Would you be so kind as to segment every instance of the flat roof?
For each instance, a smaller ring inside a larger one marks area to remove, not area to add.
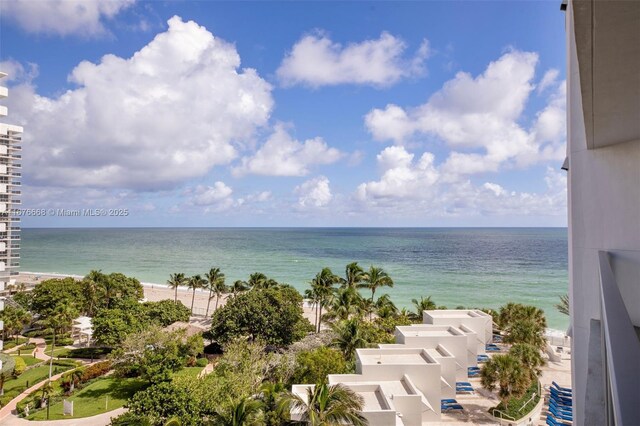
[[[445,325],[434,325],[426,324],[424,325],[396,326],[397,330],[405,337],[436,337],[459,336],[463,333],[456,327]]]
[[[473,318],[489,316],[488,314],[482,311],[476,310],[427,310],[426,313],[432,317],[445,318]]]
[[[357,353],[359,361],[364,365],[408,365],[431,364],[435,362],[428,358],[424,349],[418,348],[390,348],[387,349],[359,350]]]

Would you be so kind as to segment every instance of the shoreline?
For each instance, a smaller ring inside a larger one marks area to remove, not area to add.
[[[144,291],[145,301],[151,301],[155,302],[163,300],[174,300],[175,294],[175,290],[169,288],[166,284],[146,282],[141,281]],[[25,278],[29,278],[25,284],[35,285],[43,280],[53,278],[70,278],[82,279],[84,276],[73,274],[54,273],[22,271],[17,277]],[[202,289],[198,289],[195,294],[194,305],[194,314],[203,315],[206,311],[208,295],[208,291]],[[190,307],[193,291],[184,285],[178,288],[178,298],[185,306]],[[306,299],[303,299],[303,306],[304,316],[313,324],[315,320],[315,309],[308,305]],[[566,336],[566,330],[547,328],[545,335],[552,335],[556,337]],[[230,293],[226,293],[221,296],[218,305],[219,307],[224,305]],[[212,297],[208,313],[212,313],[215,309],[215,297]]]

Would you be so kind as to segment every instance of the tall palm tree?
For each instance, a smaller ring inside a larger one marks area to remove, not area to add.
[[[561,302],[555,305],[555,306],[557,310],[561,313],[565,315],[570,315],[569,297],[568,294],[563,295],[559,296],[560,301]]]
[[[546,344],[546,341],[544,337],[544,330],[539,323],[528,319],[524,319],[522,320],[516,320],[508,327],[507,332],[504,338],[504,342],[509,344],[526,343],[531,345],[541,350],[545,348]]]
[[[431,295],[427,297],[421,297],[420,300],[412,299],[412,302],[415,307],[415,312],[410,315],[411,319],[415,321],[422,321],[423,315],[423,311],[428,310],[433,310],[437,308],[436,303],[432,300]]]
[[[193,293],[192,292],[191,313],[193,316],[193,310],[196,290],[202,288],[206,285],[207,281],[204,279],[198,274],[193,276],[189,278],[187,284],[189,289],[192,289]]]
[[[284,384],[280,382],[265,382],[260,386],[258,398],[262,406],[263,414],[263,422],[264,426],[279,426],[288,421],[289,415],[289,410],[287,410],[285,404],[282,403],[283,397],[286,393],[286,388]]]
[[[481,370],[481,383],[484,388],[490,391],[498,390],[498,395],[506,408],[510,399],[514,397],[521,397],[526,391],[531,383],[530,378],[525,368],[518,358],[509,354],[497,355],[493,357],[485,364]]]
[[[389,287],[393,287],[394,283],[392,279],[388,274],[383,268],[372,266],[371,265],[369,269],[365,274],[363,278],[363,282],[362,286],[371,290],[371,301],[373,302],[375,297],[375,293],[378,288],[385,286]]]
[[[339,425],[346,424],[356,426],[365,426],[369,423],[360,413],[364,406],[364,398],[342,384],[331,385],[323,384],[308,387],[306,398],[302,398],[298,395],[288,394],[287,403],[292,411],[299,414],[301,422],[313,426],[320,426]]]
[[[184,273],[173,273],[175,274],[170,274],[170,277],[168,281],[167,279],[167,284],[170,288],[175,290],[174,297],[174,303],[178,304],[177,303],[177,298],[178,288],[183,285],[185,284],[186,280]]]
[[[216,302],[215,307],[216,311],[218,307],[218,302],[221,295],[226,289],[225,282],[225,275],[221,272],[220,268],[211,268],[209,272],[205,275],[207,279],[208,283],[207,287],[209,290],[209,295],[205,317],[207,317],[209,312],[210,302],[212,298],[212,294],[215,293],[216,297]]]
[[[258,289],[262,288],[264,284],[268,279],[266,275],[260,272],[257,272],[250,274],[249,278],[247,282],[248,287],[252,289]]]
[[[512,346],[509,351],[509,354],[519,359],[528,372],[531,381],[536,380],[541,374],[541,367],[545,365],[545,361],[541,354],[540,350],[534,346],[526,343],[517,343]]]
[[[320,331],[322,319],[322,308],[327,305],[334,291],[334,285],[342,281],[340,278],[332,272],[330,268],[325,267],[315,276],[311,282],[311,287],[310,298],[317,303],[316,314],[316,332]]]
[[[260,419],[262,411],[260,402],[247,397],[236,401],[230,400],[213,413],[208,424],[212,426],[257,426],[262,424]]]
[[[363,269],[356,262],[352,262],[345,267],[345,279],[341,279],[342,287],[351,288],[355,288],[364,281],[365,277],[365,273]]]
[[[355,319],[348,319],[340,322],[332,326],[335,336],[331,344],[339,349],[347,360],[353,360],[356,349],[366,347],[369,343],[361,328],[361,324],[359,320]]]

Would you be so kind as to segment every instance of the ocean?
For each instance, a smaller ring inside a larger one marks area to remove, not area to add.
[[[238,279],[247,279],[251,272],[262,272],[280,282],[286,282],[301,290],[307,288],[310,280],[326,265],[335,273],[343,276],[346,263],[356,261],[366,269],[371,265],[383,267],[395,281],[395,287],[379,289],[377,294],[389,293],[398,307],[411,307],[411,299],[430,295],[438,305],[496,308],[510,301],[536,305],[545,311],[550,329],[566,330],[569,322],[567,317],[559,313],[554,307],[560,295],[567,293],[568,284],[567,259],[567,228],[128,228],[60,229],[28,228],[22,230],[21,257],[21,271],[86,275],[91,269],[128,274],[144,282],[165,283],[170,273],[203,274],[211,267],[221,267],[229,284]]]

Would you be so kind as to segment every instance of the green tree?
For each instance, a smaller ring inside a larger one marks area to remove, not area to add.
[[[286,389],[285,385],[279,382],[266,382],[261,385],[257,400],[260,402],[263,415],[262,416],[262,425],[267,426],[281,426],[289,424],[289,413],[282,404],[282,400],[286,393]]]
[[[342,286],[348,288],[357,288],[365,279],[365,273],[363,269],[356,262],[352,262],[346,266],[345,271],[345,278],[341,280]]]
[[[199,275],[194,275],[189,278],[187,284],[188,288],[193,290],[192,297],[191,307],[190,309],[193,316],[193,312],[195,297],[196,290],[204,288],[207,282],[207,281]]]
[[[216,297],[215,309],[217,310],[220,297],[227,289],[225,283],[225,276],[220,270],[220,268],[211,268],[209,272],[206,275],[208,282],[209,295],[205,317],[208,317],[210,302],[212,298],[212,294],[215,293]]]
[[[313,326],[304,318],[301,304],[303,299],[296,290],[290,287],[279,287],[260,290],[255,290],[241,294],[231,299],[223,306],[214,312],[211,319],[212,324],[209,336],[223,345],[237,337],[248,337],[261,340],[268,344],[280,346],[286,346],[302,338]]]
[[[191,394],[188,389],[182,386],[177,386],[170,382],[161,382],[153,385],[145,389],[136,393],[127,404],[130,412],[134,419],[142,419],[153,426],[163,426],[165,422],[174,417],[179,418],[183,426],[197,426],[201,425],[202,414],[200,401]]]
[[[295,383],[326,383],[328,374],[338,374],[347,373],[348,370],[345,358],[342,353],[332,348],[322,346],[313,350],[300,352],[296,355],[295,368],[292,380]]]
[[[344,320],[334,325],[332,328],[335,334],[335,337],[331,344],[340,350],[347,361],[352,361],[354,358],[356,349],[368,346],[369,342],[361,326],[362,324],[360,320],[356,319],[351,319],[347,320]]]
[[[514,321],[507,329],[507,333],[504,338],[504,343],[514,344],[523,343],[531,345],[541,350],[546,347],[546,340],[544,337],[544,328],[541,327],[540,324],[534,321],[526,319],[519,320]]]
[[[135,278],[127,276],[121,273],[115,273],[105,274],[100,271],[93,270],[84,279],[84,281],[88,280],[94,282],[98,288],[99,300],[98,308],[113,308],[115,304],[125,301],[134,301],[136,302],[144,297],[144,292],[141,283]]]
[[[390,318],[398,316],[398,310],[396,306],[393,302],[388,294],[384,294],[377,299],[375,303],[376,314],[380,318]]]
[[[527,370],[531,382],[537,380],[537,377],[541,375],[541,367],[545,365],[545,361],[541,354],[540,350],[534,346],[526,343],[517,343],[512,346],[508,353],[519,360]]]
[[[173,273],[175,274],[170,274],[169,280],[167,280],[167,285],[172,289],[174,289],[174,302],[177,303],[177,299],[178,289],[181,286],[185,285],[186,281],[186,276],[182,273]]]
[[[555,305],[556,309],[561,313],[565,315],[570,315],[570,311],[569,298],[568,294],[563,295],[559,296],[560,301],[559,303]]]
[[[262,410],[260,402],[247,397],[235,401],[230,399],[211,415],[211,419],[207,424],[211,426],[253,426],[264,425],[261,419]]]
[[[316,325],[315,323],[316,332],[320,331],[322,320],[322,308],[327,305],[334,291],[334,285],[341,282],[340,278],[332,272],[330,268],[325,267],[317,274],[311,282],[311,288],[309,291],[309,298],[313,300],[316,304]]]
[[[100,309],[92,320],[93,330],[93,337],[99,345],[103,345],[113,347],[120,343],[131,333],[139,331],[149,322],[144,307],[137,302],[125,301],[117,303],[116,307],[109,309]]]
[[[498,395],[505,407],[508,407],[509,399],[521,397],[526,391],[531,383],[529,375],[526,369],[518,358],[510,354],[494,355],[489,361],[485,363],[481,370],[481,383],[484,388],[492,392],[498,389]]]
[[[415,307],[415,311],[411,315],[411,319],[415,321],[422,321],[423,317],[423,311],[428,310],[433,310],[437,307],[436,303],[432,300],[431,295],[427,297],[422,297],[418,300],[419,299],[412,299],[412,303]]]
[[[327,319],[340,321],[361,315],[362,305],[362,297],[356,289],[352,287],[347,287],[339,289],[330,296],[327,308],[328,310],[326,317]]]
[[[233,284],[230,289],[233,295],[236,296],[236,295],[249,289],[250,288],[246,281],[239,280],[235,280]]]
[[[74,304],[69,301],[67,302],[56,306],[56,308],[40,321],[46,327],[52,330],[53,334],[49,364],[49,381],[51,380],[53,367],[52,366],[53,362],[56,337],[57,335],[66,331],[71,327],[73,319],[77,317],[78,312]]]
[[[364,398],[342,384],[333,385],[322,384],[309,387],[307,391],[306,400],[294,394],[290,394],[287,401],[292,410],[300,413],[302,422],[311,426],[325,426],[346,424],[356,426],[364,426],[369,423],[360,413],[364,406]]]
[[[6,305],[3,311],[0,311],[0,319],[2,319],[4,323],[3,334],[3,340],[6,340],[10,336],[16,335],[16,344],[18,335],[22,332],[23,328],[31,322],[32,318],[29,312],[19,306],[17,307],[10,305]]]
[[[179,301],[177,302],[171,302],[169,299],[156,302],[146,302],[142,305],[144,313],[144,319],[148,318],[150,322],[155,323],[163,327],[165,327],[176,322],[188,322],[190,317],[190,310]]]
[[[45,280],[34,287],[31,308],[33,312],[43,317],[49,316],[58,306],[65,305],[69,305],[80,312],[84,306],[84,298],[82,288],[82,284],[78,281],[70,277],[62,279],[53,279]]]
[[[363,282],[362,287],[369,289],[371,292],[371,301],[374,302],[375,297],[375,293],[378,288],[386,286],[389,287],[393,287],[394,283],[392,279],[388,274],[383,268],[372,266],[370,266],[369,270],[365,274],[363,278]]]

